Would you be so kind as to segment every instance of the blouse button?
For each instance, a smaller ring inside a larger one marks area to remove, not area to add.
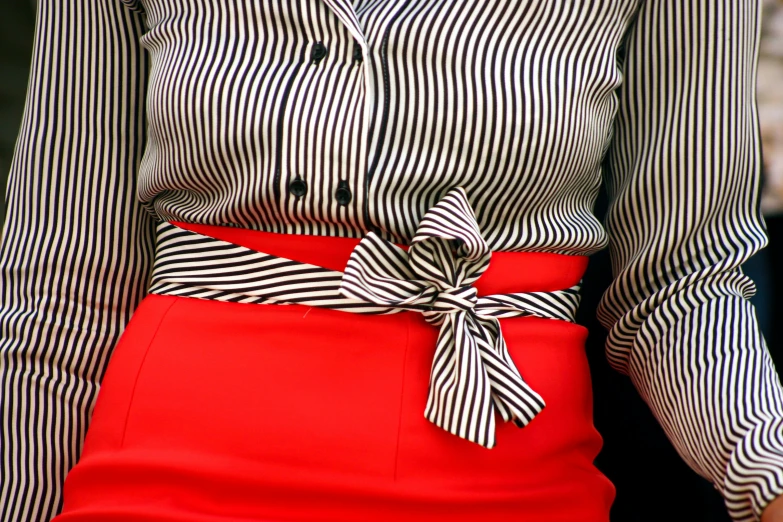
[[[298,198],[305,195],[307,191],[307,185],[305,181],[300,178],[298,178],[290,182],[289,187],[291,194]]]
[[[326,57],[328,51],[325,45],[321,42],[318,42],[312,47],[311,58],[313,64],[317,64]]]
[[[346,181],[341,181],[338,183],[338,187],[335,193],[335,198],[338,203],[343,206],[347,205],[352,200],[352,194],[350,190]]]

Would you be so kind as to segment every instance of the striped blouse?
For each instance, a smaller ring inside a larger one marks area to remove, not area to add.
[[[8,188],[9,209],[0,256],[0,521],[47,521],[59,507],[63,478],[78,456],[100,380],[113,346],[148,286],[157,220],[229,225],[274,232],[359,237],[370,231],[401,244],[410,241],[424,213],[452,188],[463,186],[490,249],[586,255],[609,245],[615,277],[597,313],[610,332],[607,351],[612,366],[629,375],[683,458],[721,491],[734,519],[755,520],[768,502],[783,492],[783,393],[748,301],[754,287],[738,267],[767,242],[758,208],[760,155],[754,87],[760,11],[759,0],[466,0],[40,0],[28,101]],[[591,211],[602,181],[612,200],[603,224]]]

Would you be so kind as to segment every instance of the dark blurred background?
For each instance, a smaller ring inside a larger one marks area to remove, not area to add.
[[[585,279],[579,322],[590,329],[587,349],[592,369],[595,399],[595,421],[606,442],[597,465],[615,483],[618,493],[612,513],[612,522],[729,522],[721,498],[711,485],[691,471],[679,458],[628,379],[611,370],[605,360],[603,350],[606,333],[596,320],[594,312],[599,300],[611,277],[607,253],[602,252],[592,257]],[[760,65],[759,88],[760,113],[764,140],[766,183],[763,204],[771,245],[747,263],[743,269],[756,281],[758,288],[754,303],[771,352],[778,368],[783,368],[782,333],[774,318],[780,317],[780,302],[773,297],[783,295],[783,275],[778,267],[783,266],[783,88],[783,1],[766,0]],[[4,192],[16,137],[22,116],[35,21],[34,2],[30,0],[5,0],[0,25],[0,193]],[[602,194],[595,212],[601,217],[605,211],[606,200]],[[5,213],[4,195],[0,202],[0,223]]]
[[[21,119],[26,91],[35,20],[35,0],[4,0],[3,14],[0,18],[0,218],[1,225],[5,214],[5,191],[7,176],[10,167],[13,150]]]

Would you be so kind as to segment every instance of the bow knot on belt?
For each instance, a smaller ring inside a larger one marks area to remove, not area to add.
[[[474,309],[477,303],[477,292],[474,286],[464,286],[460,288],[451,288],[443,290],[438,293],[428,311],[423,314],[427,317],[431,314],[435,315],[445,313],[457,313],[461,311],[468,311]]]
[[[571,289],[564,291],[563,307],[552,306],[552,292],[545,293],[550,299],[541,299],[533,293],[478,297],[473,284],[489,266],[491,251],[482,236],[464,190],[457,187],[424,215],[408,252],[370,232],[354,250],[345,269],[340,290],[344,296],[363,302],[397,309],[421,312],[429,323],[441,326],[430,378],[428,402],[425,417],[447,431],[488,448],[495,446],[495,409],[504,420],[524,427],[545,407],[544,400],[524,381],[509,355],[502,335],[498,318],[530,315],[568,320],[572,320],[578,295]]]

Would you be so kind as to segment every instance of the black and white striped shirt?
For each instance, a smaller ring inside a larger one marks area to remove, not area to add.
[[[9,212],[0,253],[0,518],[4,521],[47,521],[59,505],[63,478],[78,456],[99,382],[114,343],[146,290],[154,249],[154,219],[230,225],[276,232],[359,237],[371,230],[392,241],[409,242],[424,213],[452,187],[464,187],[486,242],[492,250],[590,254],[609,244],[616,278],[597,312],[611,332],[607,351],[613,366],[629,375],[683,457],[723,493],[735,520],[754,520],[768,501],[783,492],[783,394],[747,299],[754,286],[737,268],[767,241],[758,208],[760,156],[754,86],[760,10],[759,0],[467,0],[41,0],[28,101],[8,189]],[[604,227],[591,210],[603,177],[612,199]]]

